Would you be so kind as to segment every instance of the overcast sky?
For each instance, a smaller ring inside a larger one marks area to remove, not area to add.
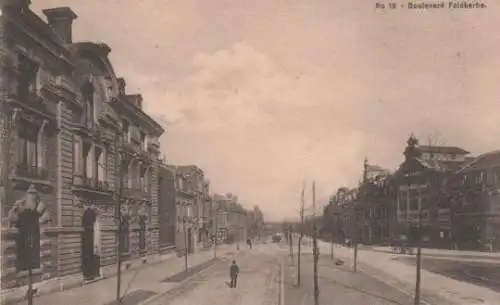
[[[204,170],[215,192],[234,192],[246,206],[259,205],[269,220],[297,216],[302,180],[308,181],[308,198],[312,179],[317,181],[317,199],[326,198],[340,186],[354,186],[361,177],[363,159],[366,155],[370,162],[393,170],[401,162],[406,140],[412,131],[425,145],[429,136],[439,144],[459,146],[476,154],[500,148],[500,30],[500,4],[490,1],[488,10],[395,11],[377,12],[373,1],[367,0],[33,0],[32,8],[40,13],[42,8],[70,5],[79,16],[74,25],[74,40],[106,42],[112,49],[110,56],[116,73],[126,78],[129,93],[139,92],[143,95],[146,110],[169,130],[162,138],[162,150],[171,164],[196,164]]]

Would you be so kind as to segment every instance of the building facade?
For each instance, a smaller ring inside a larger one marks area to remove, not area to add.
[[[176,245],[180,253],[188,249],[188,253],[193,253],[209,246],[210,234],[210,206],[211,202],[209,194],[209,184],[204,178],[203,170],[194,165],[185,165],[181,166],[175,166],[176,196],[176,211],[177,217],[176,228]]]
[[[361,244],[389,244],[391,237],[391,227],[394,220],[391,216],[393,211],[394,199],[394,194],[392,186],[392,176],[389,171],[376,165],[370,165],[365,158],[364,164],[363,179],[359,187],[359,197],[357,210],[359,210],[360,220],[358,224],[361,228],[360,237]]]
[[[449,187],[453,212],[452,217],[452,232],[454,239],[455,246],[459,249],[482,250],[496,250],[500,249],[500,152],[495,151],[481,155],[458,171],[457,172],[449,185]]]
[[[412,136],[408,141],[404,154],[406,158],[395,173],[396,201],[396,236],[406,240],[411,244],[415,244],[419,227],[421,229],[424,246],[436,248],[450,248],[454,247],[452,228],[453,207],[449,199],[449,183],[457,171],[471,159],[466,156],[470,153],[458,147],[438,146],[419,146],[417,139]]]
[[[78,16],[67,7],[44,10],[48,23],[29,10],[29,1],[11,1],[2,8],[2,18],[5,52],[2,57],[3,72],[2,85],[2,177],[3,194],[2,203],[2,251],[2,284],[4,289],[26,284],[27,264],[31,265],[35,281],[78,274],[87,280],[111,271],[118,252],[126,260],[133,261],[157,252],[159,231],[157,182],[158,172],[159,138],[165,130],[142,110],[142,96],[126,94],[124,80],[117,77],[108,58],[111,49],[103,43],[75,43],[72,39],[72,23]],[[34,238],[32,244],[24,237],[29,235]]]
[[[217,225],[218,235],[220,239],[227,243],[241,242],[247,239],[248,227],[248,217],[247,212],[238,201],[238,196],[230,193],[223,195],[217,194],[213,195],[214,201],[215,214],[217,215]]]
[[[160,249],[162,252],[167,251],[173,246],[175,246],[177,216],[176,211],[176,202],[175,167],[161,163],[159,167],[158,192],[159,212],[159,237]]]

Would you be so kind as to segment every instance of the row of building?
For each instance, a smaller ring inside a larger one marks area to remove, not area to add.
[[[378,166],[371,165],[365,160],[362,182],[355,188],[339,188],[325,208],[323,218],[323,234],[332,236],[339,241],[350,239],[365,244],[415,243],[420,235],[424,246],[438,248],[482,250],[500,249],[500,151],[494,151],[473,158],[469,152],[459,147],[420,145],[413,135],[408,141],[404,154],[405,158],[396,171],[391,172]]]
[[[27,284],[30,269],[34,282],[68,278],[85,280],[114,272],[118,252],[127,265],[143,263],[167,251],[194,252],[209,246],[216,238],[227,241],[244,239],[249,234],[256,234],[263,215],[258,211],[244,211],[235,195],[212,195],[202,170],[195,166],[172,166],[160,158],[160,139],[165,129],[143,110],[142,95],[127,93],[125,80],[116,75],[109,59],[110,47],[103,43],[72,41],[72,25],[77,16],[69,7],[62,7],[44,10],[47,22],[31,10],[29,0],[2,1],[0,20],[0,94],[0,172],[2,295],[9,289]]]

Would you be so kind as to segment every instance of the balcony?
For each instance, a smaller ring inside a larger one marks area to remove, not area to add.
[[[105,181],[100,181],[95,178],[78,175],[75,175],[73,179],[73,186],[74,184],[73,190],[79,192],[95,193],[96,194],[109,195],[112,191],[111,186]]]
[[[14,169],[10,176],[11,179],[14,183],[13,187],[25,188],[27,186],[31,184],[35,184],[41,187],[47,188],[51,188],[52,186],[50,179],[49,171],[45,168],[38,167],[37,165],[17,164]]]
[[[43,180],[48,180],[48,170],[44,168],[41,168],[36,165],[21,164],[17,164],[15,172],[16,177],[20,177],[32,179]]]
[[[18,92],[18,94],[10,95],[7,96],[7,103],[13,103],[17,104],[23,108],[23,109],[43,115],[46,118],[55,119],[55,113],[48,108],[46,104],[46,100],[35,92],[25,91],[27,92]]]

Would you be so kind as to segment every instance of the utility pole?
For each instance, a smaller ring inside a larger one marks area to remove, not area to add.
[[[291,260],[292,265],[294,264],[294,260],[293,243],[293,235],[292,224],[290,224],[289,227],[289,249]]]
[[[117,193],[115,205],[115,216],[117,224],[117,232],[116,236],[117,240],[117,276],[116,295],[116,299],[119,303],[121,299],[121,245],[122,223],[121,206],[121,201],[123,196],[124,164],[124,159],[121,151],[118,146],[118,142],[122,142],[123,138],[120,134],[116,140],[114,148],[115,152],[115,161],[118,168],[118,179],[116,188],[118,192]]]
[[[333,235],[333,231],[332,229],[330,244],[330,257],[333,261],[334,255],[334,242]]]
[[[185,271],[187,274],[188,270],[188,250],[189,252],[188,245],[188,235],[186,229],[186,216],[184,216],[183,219],[183,226],[184,238],[185,248],[184,246],[185,252],[184,251],[185,261]]]
[[[414,305],[420,305],[421,287],[421,262],[422,240],[422,208],[421,195],[420,184],[418,187],[418,197],[419,211],[418,216],[417,239],[417,243],[416,266],[416,281],[415,292]]]
[[[298,245],[297,258],[298,262],[297,267],[297,286],[300,287],[301,283],[301,245],[303,237],[304,223],[304,206],[305,202],[304,197],[304,191],[305,186],[303,184],[301,195],[300,219],[300,224],[299,233],[300,233],[298,241]]]
[[[219,209],[217,208],[216,212],[215,210],[214,225],[214,258],[218,257],[217,256],[217,250],[218,232],[218,213]]]
[[[312,186],[313,211],[313,256],[314,286],[314,305],[319,305],[319,295],[318,274],[318,251],[317,238],[316,215],[316,202],[315,185],[315,181],[313,181]]]

